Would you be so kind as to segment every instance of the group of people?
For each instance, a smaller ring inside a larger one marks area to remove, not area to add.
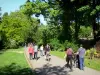
[[[45,56],[46,60],[49,60],[50,51],[50,47],[47,43],[46,46],[41,45],[39,48],[37,44],[35,44],[29,43],[28,46],[28,51],[30,60],[34,59],[38,60],[38,53],[40,50],[40,55],[43,56]]]
[[[78,64],[77,65],[77,67],[81,69],[79,70],[84,70],[84,60],[85,52],[85,48],[82,47],[82,44],[76,53],[74,53],[72,48],[70,47],[66,48],[65,51],[65,56],[67,64],[67,68],[68,66],[72,72],[73,63],[72,65],[74,59],[74,65]],[[37,44],[28,43],[30,44],[28,44],[28,48],[29,56],[30,60],[35,59],[37,60],[38,58],[38,51],[40,51],[40,55],[43,56],[45,56],[46,60],[49,61],[50,49],[50,47],[47,43],[44,47],[42,44],[39,48]]]
[[[74,53],[71,47],[65,49],[66,58],[67,66],[68,67],[71,69],[72,72],[72,67],[73,67],[72,62],[74,59],[74,64],[76,64],[74,65],[79,64],[76,66],[79,66],[77,67],[81,69],[79,70],[84,70],[84,60],[85,52],[85,48],[82,47],[82,44],[76,53]]]

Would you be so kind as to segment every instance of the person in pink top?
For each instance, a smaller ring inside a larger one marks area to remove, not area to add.
[[[32,44],[30,44],[28,50],[30,60],[34,59],[33,58],[34,50]]]
[[[74,54],[72,48],[71,49],[70,47],[66,49],[65,52],[67,57],[66,58],[67,65],[70,69],[72,72],[72,55]],[[69,63],[70,63],[70,64],[69,65]]]

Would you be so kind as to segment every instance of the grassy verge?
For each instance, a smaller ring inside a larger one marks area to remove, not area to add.
[[[20,49],[11,49],[4,51],[0,52],[0,75],[32,75],[31,71],[28,64],[27,63],[27,62],[24,56],[24,51],[23,50],[25,49],[21,48],[18,48]]]
[[[93,60],[85,58],[85,65],[90,68],[100,71],[100,59],[91,59]]]
[[[49,52],[53,55],[60,57],[60,58],[64,58],[65,53],[64,52],[54,51]]]
[[[100,59],[92,59],[92,60],[85,58],[85,66],[86,66],[93,69],[100,71]],[[59,57],[63,59],[64,59],[64,57],[65,53],[63,52],[55,51],[51,51],[51,54]]]

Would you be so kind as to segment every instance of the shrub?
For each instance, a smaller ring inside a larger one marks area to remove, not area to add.
[[[69,42],[67,39],[64,43],[64,47],[67,48],[65,47],[70,47],[75,51],[73,52],[77,52],[78,48],[78,45],[72,42]]]
[[[98,54],[97,53],[97,52],[95,48],[91,48],[87,50],[86,49],[86,54],[84,54],[90,58]]]
[[[61,51],[65,50],[64,49],[64,48],[63,44],[60,43],[58,39],[54,38],[55,39],[51,39],[49,45],[50,43],[50,45],[52,48],[52,50]]]
[[[67,41],[67,40],[62,44],[60,43],[58,39],[54,38],[55,39],[51,39],[49,44],[50,44],[53,50],[60,51],[64,51],[66,47],[71,47],[74,51],[75,53],[78,49],[78,45],[72,42]]]
[[[81,26],[80,29],[79,34],[79,38],[90,38],[94,36],[91,35],[92,29],[93,28],[89,27]]]
[[[7,49],[12,48],[18,48],[17,42],[15,40],[11,39],[5,44],[8,45],[4,47]]]
[[[90,50],[89,49],[87,50],[85,55],[88,56],[90,54]]]

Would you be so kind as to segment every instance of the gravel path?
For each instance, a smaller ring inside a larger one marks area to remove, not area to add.
[[[70,69],[66,67],[65,66],[66,62],[62,59],[59,58],[55,56],[50,56],[51,60],[50,61],[46,61],[44,55],[43,57],[37,56],[40,57],[38,60],[29,60],[29,61],[34,69],[34,70],[36,73],[36,75],[100,75],[100,71],[98,71],[85,67],[85,68],[84,72],[82,69],[82,71],[77,68],[73,68],[73,72],[70,72]],[[28,52],[26,50],[26,56],[29,58]],[[38,55],[40,55],[39,53]]]

